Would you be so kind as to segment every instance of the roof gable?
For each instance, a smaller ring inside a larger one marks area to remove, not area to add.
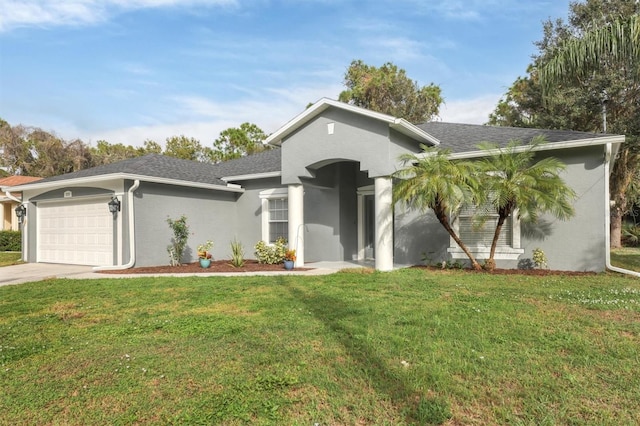
[[[267,138],[266,143],[279,146],[283,140],[315,118],[329,108],[335,108],[347,111],[374,119],[387,124],[391,128],[415,140],[420,143],[424,143],[430,145],[438,145],[440,141],[404,119],[395,117],[326,98],[322,98],[317,102],[295,117]]]

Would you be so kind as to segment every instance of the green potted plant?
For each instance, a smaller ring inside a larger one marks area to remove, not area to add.
[[[206,268],[210,267],[211,260],[212,256],[209,251],[213,246],[213,242],[209,240],[206,243],[198,245],[197,249],[200,265],[201,267]]]
[[[294,264],[296,260],[296,251],[292,249],[285,251],[284,262],[284,268],[288,270],[292,270],[294,268]]]

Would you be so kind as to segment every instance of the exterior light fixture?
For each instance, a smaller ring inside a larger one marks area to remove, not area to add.
[[[118,199],[117,197],[112,197],[112,198],[108,203],[109,211],[115,216],[116,213],[120,211],[121,207],[121,203]]]
[[[18,223],[21,224],[23,223],[26,216],[26,206],[25,206],[22,204],[19,205],[19,206],[15,208],[15,212],[18,220]]]

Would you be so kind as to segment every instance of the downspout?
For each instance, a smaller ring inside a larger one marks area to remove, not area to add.
[[[131,187],[127,192],[128,198],[127,202],[128,214],[129,236],[129,243],[130,247],[129,250],[130,258],[128,263],[121,265],[98,266],[93,268],[94,271],[114,270],[127,269],[132,267],[135,263],[135,237],[134,214],[134,191],[140,186],[140,180],[136,179]]]
[[[617,267],[612,265],[610,253],[611,248],[610,241],[610,202],[609,181],[610,165],[612,161],[612,155],[611,144],[607,143],[605,150],[605,161],[604,165],[605,171],[605,188],[606,194],[605,201],[605,251],[606,255],[605,260],[606,269],[611,271],[633,276],[640,277],[640,273]]]

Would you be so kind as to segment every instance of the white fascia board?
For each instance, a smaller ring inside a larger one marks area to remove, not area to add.
[[[326,98],[322,98],[317,102],[295,117],[267,138],[264,143],[280,146],[283,139],[328,108],[333,107],[348,111],[383,122],[388,123],[390,127],[408,136],[421,141],[436,145],[440,143],[437,139],[427,133],[416,126],[401,118],[398,118],[385,114]]]
[[[544,151],[575,148],[610,144],[619,144],[625,142],[625,136],[619,135],[614,136],[607,136],[596,138],[584,139],[571,141],[555,142],[550,142],[544,143],[535,148],[534,151]],[[450,159],[459,159],[478,158],[496,154],[500,152],[500,150],[478,150],[459,153],[454,153],[450,155]],[[522,152],[526,150],[531,146],[528,145],[523,145],[515,148],[514,153]],[[419,156],[423,156],[426,154],[419,154]]]
[[[28,184],[7,188],[14,191],[22,191],[34,189],[44,190],[43,189],[62,187],[74,187],[121,179],[138,180],[146,182],[157,183],[172,185],[232,192],[244,192],[244,188],[239,188],[232,186],[227,186],[187,181],[174,179],[161,178],[122,173],[117,173],[88,177],[84,177],[72,179],[60,180],[48,182]]]
[[[274,172],[269,172],[249,174],[242,175],[228,176],[222,177],[221,180],[228,182],[240,181],[258,179],[262,179],[276,177],[281,177],[281,171],[272,171]]]

